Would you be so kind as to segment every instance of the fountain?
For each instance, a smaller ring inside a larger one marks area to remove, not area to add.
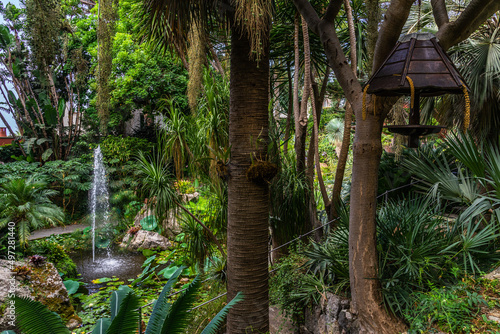
[[[96,234],[96,225],[103,225],[107,224],[109,215],[109,197],[106,179],[106,175],[100,144],[94,152],[94,177],[92,185],[91,193],[92,227],[92,260],[95,261],[95,254],[96,242],[95,238]]]

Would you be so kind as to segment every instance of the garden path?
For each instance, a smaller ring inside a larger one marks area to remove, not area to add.
[[[33,240],[47,237],[54,234],[58,235],[61,234],[66,234],[71,233],[79,229],[79,230],[83,230],[84,228],[88,227],[88,224],[76,224],[72,225],[61,226],[50,228],[33,231],[29,237],[28,240]]]

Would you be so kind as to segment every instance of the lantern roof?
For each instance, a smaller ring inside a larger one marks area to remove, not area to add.
[[[414,85],[414,91],[422,96],[437,96],[445,94],[462,94],[465,82],[460,74],[433,34],[427,33],[414,33],[403,36],[398,42],[385,61],[367,83],[367,93],[382,96],[390,96],[411,95],[412,91],[411,85]]]

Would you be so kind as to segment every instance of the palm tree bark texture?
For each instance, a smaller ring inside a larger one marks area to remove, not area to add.
[[[358,316],[361,326],[360,333],[396,333],[405,331],[404,325],[387,313],[384,308],[378,280],[378,263],[376,247],[376,201],[378,170],[382,149],[381,140],[381,131],[383,122],[388,112],[394,103],[394,99],[377,99],[377,105],[375,109],[373,99],[367,98],[367,119],[362,121],[362,88],[346,59],[335,31],[334,21],[344,0],[332,0],[321,19],[308,0],[293,0],[295,5],[313,32],[319,35],[329,62],[355,114],[357,122],[353,150],[354,160],[353,164],[351,192],[349,247],[351,292],[352,298],[351,311]],[[439,27],[437,36],[442,46],[446,49],[464,40],[484,22],[500,9],[500,0],[472,0],[459,17],[450,23],[446,9],[445,0],[432,0],[434,16]],[[378,33],[373,62],[373,70],[376,71],[396,43],[415,0],[391,0]]]
[[[228,313],[227,333],[265,333],[269,331],[268,288],[268,262],[269,192],[267,181],[260,184],[248,180],[246,173],[252,164],[260,160],[266,160],[267,152],[269,115],[268,111],[269,75],[269,64],[267,46],[259,62],[249,59],[250,45],[247,34],[241,32],[237,27],[233,27],[231,37],[230,111],[229,120],[229,138],[231,149],[231,158],[229,163],[227,248],[228,256],[228,300],[232,299],[240,290],[244,296],[244,301],[235,305]]]

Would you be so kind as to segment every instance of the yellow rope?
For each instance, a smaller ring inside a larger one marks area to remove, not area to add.
[[[367,91],[369,87],[369,83],[368,85],[366,85],[363,91],[362,106],[362,119],[365,120],[366,120],[366,99]]]
[[[464,94],[465,102],[465,108],[464,123],[464,127],[463,131],[465,132],[468,128],[470,123],[470,98],[467,89],[467,87],[462,82],[462,89]]]
[[[415,89],[413,81],[409,76],[406,76],[406,78],[408,81],[410,86],[411,92],[411,106],[412,110],[414,108],[415,96]]]

